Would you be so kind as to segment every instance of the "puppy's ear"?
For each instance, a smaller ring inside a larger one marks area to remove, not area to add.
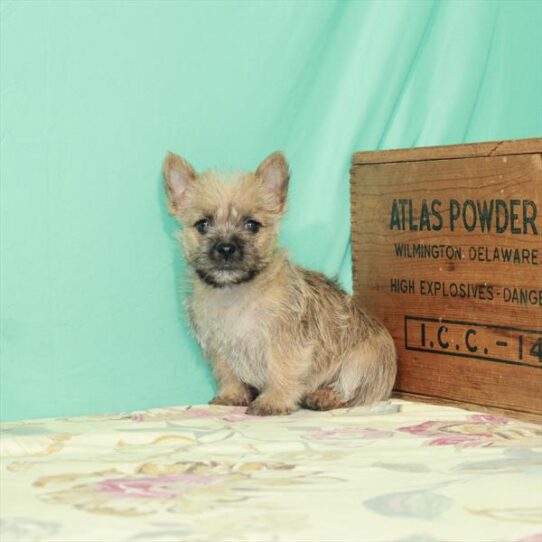
[[[190,164],[182,158],[170,152],[169,152],[164,160],[163,169],[165,180],[165,186],[169,201],[169,210],[173,215],[178,214],[182,206],[186,191],[196,178],[196,173]]]
[[[273,196],[281,212],[284,209],[288,187],[289,175],[289,166],[283,154],[279,152],[275,152],[266,158],[258,167],[255,174],[262,180],[264,187],[268,189]]]

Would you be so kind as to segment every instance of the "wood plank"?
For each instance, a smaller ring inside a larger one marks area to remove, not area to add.
[[[530,138],[532,139],[498,141],[481,143],[426,147],[372,151],[363,151],[354,153],[352,160],[352,165],[387,163],[411,161],[440,160],[473,157],[483,157],[535,153],[542,153],[542,138]]]

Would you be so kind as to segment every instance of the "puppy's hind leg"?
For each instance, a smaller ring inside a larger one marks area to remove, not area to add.
[[[339,394],[334,391],[331,387],[321,387],[308,394],[303,398],[301,403],[303,407],[313,410],[319,410],[321,411],[330,410],[347,406],[345,402]]]
[[[347,406],[370,405],[389,398],[396,376],[396,352],[393,340],[387,331],[383,328],[374,336],[368,338],[351,351],[345,358],[341,366],[337,380],[333,384],[334,391],[341,397]]]

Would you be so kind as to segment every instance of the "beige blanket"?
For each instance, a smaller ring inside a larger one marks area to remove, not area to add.
[[[394,400],[369,409],[358,408],[324,412],[300,411],[288,417],[257,418],[245,415],[243,408],[197,406],[160,409],[119,415],[41,420],[3,424],[1,435],[1,541],[140,542],[298,541],[473,542],[542,542],[542,432],[540,426],[452,408]]]

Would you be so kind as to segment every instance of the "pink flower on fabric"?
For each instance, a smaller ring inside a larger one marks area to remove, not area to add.
[[[505,417],[487,414],[483,414],[479,415],[473,415],[469,417],[473,421],[484,423],[503,424],[508,424],[510,421],[510,419]]]
[[[400,427],[398,431],[407,432],[414,435],[429,437],[436,437],[428,443],[431,445],[459,445],[463,447],[484,447],[494,445],[498,438],[498,431],[501,426],[508,424],[511,421],[506,417],[487,414],[478,414],[469,416],[465,420],[439,421],[435,421],[431,420],[411,426]]]
[[[519,539],[517,542],[542,542],[542,532],[531,535],[527,537]]]
[[[424,435],[434,426],[435,422],[431,421],[427,421],[413,426],[407,426],[399,428],[399,431],[410,432],[408,433]]]
[[[213,478],[205,475],[190,473],[162,475],[150,477],[130,478],[121,478],[107,479],[99,482],[94,485],[95,491],[106,493],[113,497],[124,498],[167,499],[173,499],[185,493],[191,486],[198,485],[208,485],[217,481]]]
[[[450,433],[456,437],[455,431],[451,430],[469,422],[448,422],[450,423],[433,421],[428,421],[414,426],[408,426],[399,428],[399,431],[407,432],[418,435],[427,436],[441,434],[446,435]],[[457,435],[471,440],[478,437],[486,437],[488,438],[492,436],[491,432],[483,431],[477,431],[459,435]]]
[[[491,446],[491,441],[483,439],[476,437],[471,437],[464,435],[447,435],[434,439],[429,442],[430,445],[453,445],[460,444],[464,447],[480,448],[483,447]]]

